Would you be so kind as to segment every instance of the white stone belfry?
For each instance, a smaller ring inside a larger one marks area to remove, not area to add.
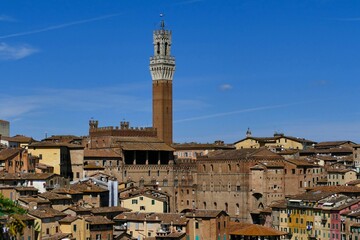
[[[152,79],[153,81],[160,80],[173,80],[173,77],[175,69],[175,58],[171,54],[171,36],[172,34],[170,30],[164,30],[164,20],[161,23],[161,29],[153,31],[153,35],[154,55],[150,59],[150,68]]]

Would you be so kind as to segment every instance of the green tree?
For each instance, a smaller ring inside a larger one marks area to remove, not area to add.
[[[7,217],[7,221],[1,228],[5,227],[6,231],[4,234],[1,233],[0,239],[10,239],[8,238],[16,239],[16,237],[22,235],[23,231],[26,226],[26,225],[21,219],[20,215],[25,214],[26,214],[26,210],[22,208],[16,203],[0,194],[0,216],[5,216]]]

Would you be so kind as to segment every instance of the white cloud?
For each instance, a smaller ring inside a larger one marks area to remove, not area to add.
[[[143,99],[135,97],[131,93],[127,94],[124,89],[142,88],[142,86],[137,84],[137,85],[128,87],[124,86],[117,86],[104,88],[90,89],[28,89],[33,95],[21,95],[17,96],[3,95],[0,94],[0,118],[8,119],[28,117],[31,114],[36,114],[57,108],[59,112],[69,112],[74,111],[91,112],[106,109],[121,109],[127,112],[132,111],[150,111],[146,108],[147,99]]]
[[[232,85],[228,84],[224,84],[220,86],[220,90],[225,91],[229,90],[233,88]]]
[[[227,112],[217,113],[206,115],[195,117],[188,118],[184,119],[175,120],[174,123],[186,122],[191,121],[202,120],[207,119],[220,117],[230,115],[238,114],[247,112],[251,112],[267,110],[272,109],[289,107],[290,106],[299,104],[301,103],[290,103],[288,104],[277,105],[267,106],[257,107],[253,108],[238,110]]]
[[[16,60],[24,58],[29,56],[37,52],[38,52],[38,50],[28,45],[25,45],[11,46],[3,42],[1,42],[0,45],[0,60]]]
[[[119,13],[117,14],[113,14],[105,15],[93,18],[76,21],[62,24],[56,25],[51,26],[39,29],[23,32],[19,32],[17,33],[0,36],[0,39],[4,39],[14,37],[30,35],[48,31],[60,29],[76,25],[92,22],[113,17],[120,15]]]
[[[0,15],[0,21],[12,22],[17,21],[15,19],[9,16],[5,15]]]

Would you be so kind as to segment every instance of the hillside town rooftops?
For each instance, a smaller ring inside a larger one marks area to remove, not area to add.
[[[85,220],[89,222],[91,226],[92,225],[110,225],[108,224],[113,225],[114,223],[114,222],[105,217],[101,216],[88,216],[84,218],[86,219]]]
[[[53,173],[12,173],[0,172],[0,180],[46,180],[52,177],[58,176],[57,174]]]
[[[90,158],[91,157],[102,157],[117,158],[121,158],[121,153],[120,153],[113,149],[85,149],[84,152],[84,157]]]
[[[184,215],[185,214],[171,213],[156,213],[136,212],[125,212],[118,215],[113,219],[116,220],[137,221],[142,221],[146,220],[148,222],[158,222],[162,224],[185,225],[186,225],[188,221]]]
[[[4,140],[11,142],[24,143],[28,143],[35,142],[37,141],[32,138],[33,137],[29,137],[22,135],[16,135],[12,137],[1,136],[3,137],[0,137]]]
[[[62,194],[58,194],[54,192],[47,191],[47,192],[42,193],[38,195],[39,197],[50,200],[71,200],[71,197],[69,197],[66,195]]]
[[[286,232],[280,231],[275,229],[255,224],[243,223],[234,222],[230,222],[228,227],[227,228],[230,235],[242,236],[255,237],[264,237],[269,236],[267,237],[274,236],[283,236],[289,234]]]
[[[77,144],[68,143],[64,142],[60,142],[44,141],[40,141],[42,142],[31,143],[28,147],[32,149],[39,148],[55,148],[66,147],[72,149],[83,149],[84,147],[84,146]]]
[[[29,210],[29,214],[38,218],[44,219],[45,218],[61,217],[65,217],[68,215],[64,213],[49,207],[50,208],[44,208],[32,210]]]
[[[260,159],[263,160],[267,159],[268,160],[283,160],[284,158],[278,154],[274,153],[269,150],[265,148],[255,149],[248,149],[243,148],[245,149],[227,150],[218,150],[210,153],[206,156],[200,157],[198,158],[199,162],[201,160],[233,160]]]

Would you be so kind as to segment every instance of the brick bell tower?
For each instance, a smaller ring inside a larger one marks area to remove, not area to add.
[[[160,24],[160,29],[154,31],[153,34],[154,56],[150,57],[150,69],[153,85],[153,127],[157,129],[157,136],[171,146],[173,139],[173,123],[172,119],[173,117],[172,108],[173,104],[172,95],[172,82],[175,69],[175,58],[171,54],[171,30],[165,30],[165,24],[163,19]]]

